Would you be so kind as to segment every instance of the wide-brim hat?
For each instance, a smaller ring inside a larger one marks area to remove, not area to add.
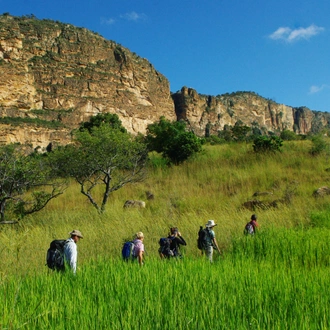
[[[210,228],[215,226],[218,224],[215,224],[214,220],[208,220],[208,221],[205,226]]]
[[[79,238],[83,238],[83,237],[82,233],[78,230],[74,230],[68,234],[72,235],[70,236],[78,236]]]

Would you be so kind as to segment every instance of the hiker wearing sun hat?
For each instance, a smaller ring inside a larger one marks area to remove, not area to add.
[[[212,264],[213,260],[213,250],[216,249],[219,253],[220,255],[220,250],[218,246],[213,228],[218,225],[213,221],[215,220],[208,220],[208,221],[205,226],[207,234],[205,238],[205,252],[206,256]]]
[[[70,237],[66,242],[64,249],[65,260],[72,270],[74,274],[76,273],[77,263],[77,254],[78,256],[77,249],[77,245],[76,245],[79,240],[83,238],[83,237],[82,233],[78,230],[73,230],[73,231],[69,233]]]

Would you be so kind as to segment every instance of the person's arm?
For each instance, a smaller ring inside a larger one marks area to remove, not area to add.
[[[220,254],[221,254],[220,249],[218,245],[215,237],[212,238],[213,245],[219,253]]]
[[[183,245],[187,245],[185,240],[184,239],[181,235],[180,233],[176,238],[177,244]]]
[[[143,265],[143,255],[144,251],[143,250],[139,250],[138,255],[137,254],[138,261],[140,265]]]

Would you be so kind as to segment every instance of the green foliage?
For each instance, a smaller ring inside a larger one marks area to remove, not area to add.
[[[298,137],[293,131],[287,130],[283,130],[280,134],[280,138],[284,141],[290,141],[297,140],[298,138]]]
[[[325,152],[328,147],[328,143],[325,138],[321,135],[316,135],[311,138],[312,144],[312,146],[309,152],[312,156],[316,156],[324,152]]]
[[[66,177],[72,177],[77,181],[81,188],[81,193],[86,196],[91,203],[100,213],[104,212],[110,193],[119,189],[129,183],[137,182],[143,180],[145,172],[144,171],[147,160],[147,152],[145,144],[119,128],[113,129],[109,129],[108,123],[101,123],[100,126],[94,126],[89,129],[75,132],[75,145],[68,145],[63,148],[59,148],[51,154],[52,161],[56,166],[58,175]],[[104,188],[102,197],[99,202],[94,191],[95,187],[100,185]]]
[[[253,142],[253,146],[254,152],[258,153],[273,152],[279,152],[282,145],[282,139],[274,135],[269,137],[267,136],[259,136],[255,138]]]
[[[236,122],[236,123],[232,129],[232,139],[239,142],[248,141],[249,137],[248,136],[251,131],[251,128],[245,125],[244,126],[242,122]]]
[[[13,144],[0,147],[0,215],[1,221],[5,221],[5,213],[18,218],[18,220],[29,214],[37,212],[44,208],[50,200],[61,195],[66,187],[64,183],[54,179],[51,164],[48,163],[46,158],[40,157],[35,157],[26,155],[26,151],[27,147],[16,144]]]
[[[182,121],[171,122],[163,117],[161,117],[158,123],[148,125],[146,140],[149,151],[155,151],[162,154],[162,155],[169,163],[180,164],[202,150],[202,142],[194,133],[186,131],[186,124]]]
[[[96,116],[92,116],[88,122],[85,122],[80,125],[79,130],[82,131],[86,129],[91,133],[93,128],[95,127],[99,127],[104,124],[106,124],[109,128],[114,129],[118,129],[122,132],[127,132],[127,130],[123,127],[121,122],[117,114],[105,113],[101,113],[103,114],[97,114]]]
[[[23,124],[32,125],[39,126],[37,127],[54,128],[60,128],[64,126],[61,122],[57,121],[51,121],[43,120],[38,118],[34,118],[24,117],[25,118],[19,117],[1,117],[0,119],[0,123],[1,123],[14,126],[19,126]]]

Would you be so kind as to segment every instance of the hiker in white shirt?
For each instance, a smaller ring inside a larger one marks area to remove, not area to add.
[[[77,263],[77,247],[76,243],[78,242],[80,238],[84,238],[83,237],[82,233],[78,230],[73,230],[70,234],[71,237],[68,239],[64,247],[64,250],[65,260],[72,270],[74,274],[76,273]]]

